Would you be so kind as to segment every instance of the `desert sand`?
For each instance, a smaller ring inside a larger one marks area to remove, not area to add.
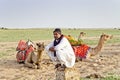
[[[24,64],[21,64],[17,63],[16,59],[16,55],[17,51],[15,50],[17,46],[18,42],[1,42],[0,45],[0,52],[7,52],[7,55],[4,56],[0,58],[0,80],[55,80],[55,72],[54,65],[49,58],[46,52],[43,55],[41,68],[39,69],[33,69],[25,67],[24,68]],[[88,61],[82,61],[76,62],[74,67],[78,69],[80,73],[80,77],[84,78],[89,77],[94,77],[95,79],[94,75],[97,75],[99,79],[100,78],[105,77],[110,75],[114,75],[119,76],[120,74],[120,43],[113,43],[111,44],[105,44],[105,45],[101,52],[97,55],[93,57]],[[48,45],[49,41],[44,41],[46,45],[47,43]],[[93,47],[95,46],[93,45],[92,45]]]

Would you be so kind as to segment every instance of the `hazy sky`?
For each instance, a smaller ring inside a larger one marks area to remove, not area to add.
[[[31,28],[52,27],[62,27],[83,28],[120,28],[120,0],[0,0],[0,27],[15,28]]]

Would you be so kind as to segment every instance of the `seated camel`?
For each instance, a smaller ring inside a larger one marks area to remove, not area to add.
[[[37,47],[37,51],[32,51],[34,52],[29,53],[25,61],[25,66],[29,67],[30,68],[39,69],[40,67],[41,57],[44,50],[44,46],[45,48],[44,43],[36,43]]]
[[[89,46],[84,44],[80,46],[76,46],[78,47],[74,46],[73,48],[76,56],[76,61],[78,61],[82,59],[84,59],[82,60],[88,59],[92,56],[94,56],[100,52],[104,45],[105,41],[106,41],[112,38],[114,36],[108,35],[103,33],[100,37],[99,41],[97,46],[93,48]]]

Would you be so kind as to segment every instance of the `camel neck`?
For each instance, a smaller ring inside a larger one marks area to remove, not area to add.
[[[41,59],[42,53],[43,51],[42,50],[38,50],[37,53],[37,61],[40,61]]]
[[[98,45],[96,47],[97,51],[100,51],[102,48],[104,44],[104,41],[102,40],[102,36],[99,40]]]

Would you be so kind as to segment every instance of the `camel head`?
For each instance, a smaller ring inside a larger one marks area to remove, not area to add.
[[[39,51],[43,51],[45,47],[44,42],[42,43],[38,42],[40,43],[36,43],[37,47],[38,52]]]
[[[80,32],[81,37],[82,36],[85,36],[87,34],[84,32]]]
[[[103,41],[106,41],[113,38],[113,35],[110,35],[102,33],[101,38]]]

